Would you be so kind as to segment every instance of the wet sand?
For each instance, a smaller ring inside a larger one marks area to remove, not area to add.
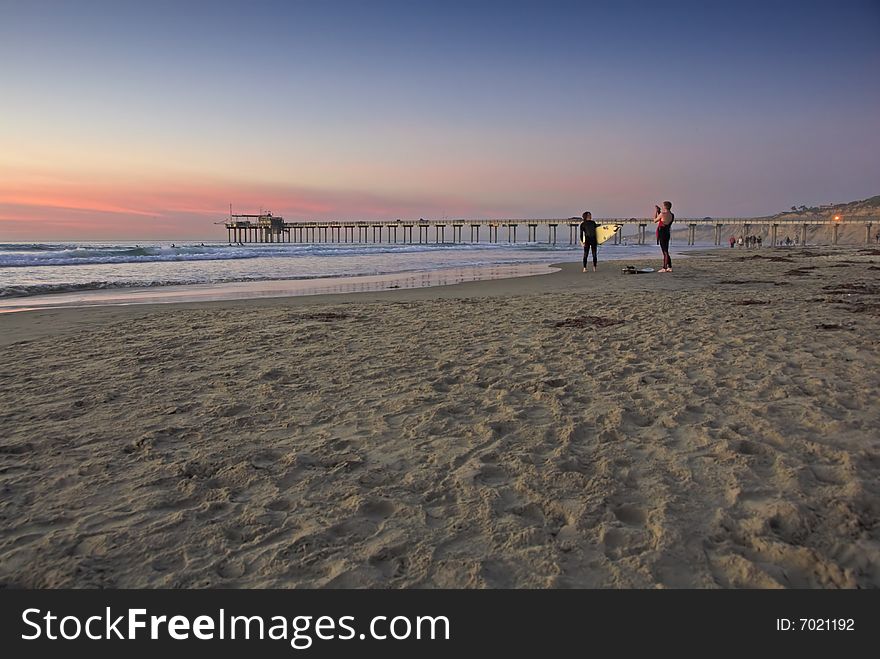
[[[426,272],[405,272],[388,274],[284,280],[264,280],[200,284],[158,286],[145,288],[114,288],[18,297],[0,298],[0,314],[60,308],[100,307],[110,305],[177,304],[300,296],[331,295],[453,285],[466,282],[551,274],[555,270],[546,264],[512,264],[440,269]]]

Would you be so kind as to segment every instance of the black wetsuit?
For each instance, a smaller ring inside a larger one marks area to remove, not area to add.
[[[664,225],[661,223],[658,228],[658,239],[663,256],[663,268],[672,268],[671,257],[669,254],[669,247],[671,236],[671,225],[674,220],[674,214],[670,211],[671,220],[669,225]]]
[[[583,269],[587,267],[590,251],[591,249],[594,268],[597,264],[597,248],[598,244],[596,228],[597,224],[591,219],[583,221],[580,225],[580,239],[584,245]]]

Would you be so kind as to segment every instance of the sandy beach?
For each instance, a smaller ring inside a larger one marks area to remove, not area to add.
[[[674,274],[622,275],[622,262],[600,262],[600,272],[583,274],[577,262],[544,276],[348,295],[41,311],[0,315],[0,429],[0,587],[405,587],[452,588],[659,587],[860,588],[880,586],[880,250],[870,247],[723,250],[676,261]]]

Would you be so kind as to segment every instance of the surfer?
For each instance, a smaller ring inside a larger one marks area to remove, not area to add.
[[[580,241],[584,247],[583,268],[583,272],[587,272],[587,268],[590,251],[592,249],[593,271],[597,271],[597,254],[598,240],[596,231],[597,223],[592,220],[591,212],[587,211],[582,214],[583,221],[580,225]]]
[[[669,245],[671,237],[671,225],[674,220],[674,215],[671,210],[672,206],[672,202],[665,200],[662,204],[663,208],[655,220],[658,225],[658,240],[663,256],[663,267],[658,271],[662,273],[672,272],[672,266],[671,257],[669,253]]]

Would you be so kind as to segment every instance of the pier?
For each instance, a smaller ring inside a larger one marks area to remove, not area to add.
[[[517,228],[525,228],[525,242],[537,242],[538,227],[547,227],[547,244],[557,244],[559,226],[568,227],[568,244],[573,245],[579,240],[578,231],[581,218],[549,219],[494,219],[472,220],[465,219],[372,221],[287,221],[268,213],[231,215],[224,222],[230,243],[365,243],[408,244],[447,243],[447,228],[451,243],[480,243],[481,235],[490,243],[517,243]],[[712,227],[714,231],[714,245],[722,245],[724,228],[733,228],[738,233],[747,235],[755,227],[769,227],[770,245],[776,245],[779,227],[783,227],[794,232],[797,244],[806,245],[808,227],[818,225],[832,225],[832,244],[837,244],[840,225],[864,224],[865,242],[870,244],[873,226],[880,226],[880,219],[816,219],[710,218],[678,218],[673,226],[677,230],[687,226],[688,245],[695,245],[697,227]],[[630,225],[637,227],[635,237],[639,245],[646,244],[649,225],[653,234],[654,221],[643,218],[596,218],[599,224],[620,226],[612,240],[613,245],[623,242],[622,227]]]

